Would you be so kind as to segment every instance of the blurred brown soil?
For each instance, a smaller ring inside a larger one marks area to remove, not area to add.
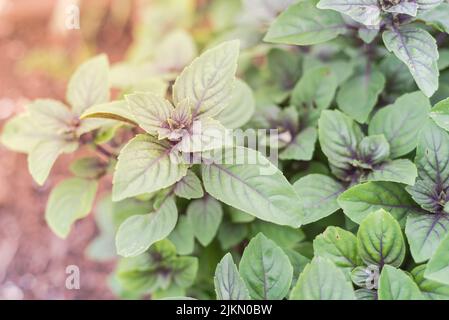
[[[48,228],[44,219],[45,207],[49,192],[56,183],[69,175],[67,168],[69,162],[80,155],[70,155],[58,160],[47,183],[42,187],[37,186],[28,173],[26,156],[8,150],[0,145],[0,299],[104,299],[115,298],[106,283],[109,274],[113,268],[113,263],[100,263],[89,260],[84,253],[87,244],[96,235],[97,231],[92,215],[76,223],[67,240],[58,239]],[[14,0],[15,4],[27,6],[31,13],[24,17],[11,14],[11,19],[0,19],[0,132],[7,119],[22,110],[26,101],[37,98],[48,98],[63,99],[66,83],[50,77],[43,72],[22,72],[18,70],[18,64],[32,48],[64,48],[69,56],[83,41],[75,29],[69,37],[56,37],[49,35],[48,26],[49,12],[38,8],[52,7],[53,0],[30,1],[26,0]],[[97,52],[106,52],[113,62],[122,57],[130,41],[129,31],[117,30],[114,25],[109,25],[106,16],[105,21],[95,39]],[[76,265],[80,268],[81,290],[68,290],[65,286],[67,265]],[[33,5],[37,7],[35,16],[32,10]],[[105,182],[101,188],[102,192],[105,188]]]

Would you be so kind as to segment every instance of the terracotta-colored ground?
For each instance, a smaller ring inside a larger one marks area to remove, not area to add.
[[[32,180],[27,170],[26,156],[12,152],[0,145],[0,299],[105,299],[114,297],[107,286],[106,279],[113,267],[111,263],[105,264],[89,261],[84,254],[84,249],[97,232],[92,215],[76,224],[67,240],[62,240],[53,235],[45,223],[44,216],[45,205],[50,189],[55,183],[68,175],[67,164],[75,156],[69,156],[59,159],[44,187],[38,187]],[[23,109],[24,103],[29,99],[43,97],[63,99],[65,90],[65,82],[48,76],[43,72],[22,72],[17,68],[21,60],[34,48],[63,48],[70,56],[82,42],[77,30],[67,37],[52,37],[48,31],[49,9],[54,1],[50,0],[31,1],[27,0],[14,0],[15,5],[25,5],[27,10],[18,10],[5,18],[0,15],[0,130],[7,119]],[[107,52],[113,61],[121,57],[129,44],[129,31],[117,30],[108,24],[107,16],[95,40],[98,52]],[[81,278],[81,290],[67,290],[65,285],[67,265],[76,265],[80,268]]]

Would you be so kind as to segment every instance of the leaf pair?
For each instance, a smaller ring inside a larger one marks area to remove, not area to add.
[[[108,61],[106,56],[100,55],[86,62],[78,68],[70,80],[67,88],[66,99],[70,105],[71,109],[61,102],[48,99],[38,99],[29,104],[26,112],[10,120],[5,126],[1,140],[8,148],[22,152],[28,153],[28,164],[30,172],[36,182],[41,185],[45,182],[54,163],[60,154],[73,152],[79,147],[78,139],[84,134],[105,125],[104,121],[88,119],[80,120],[81,114],[88,108],[96,104],[103,103],[109,101]]]
[[[214,279],[216,293],[217,299],[224,300],[247,300],[251,299],[262,300],[281,300],[287,295],[291,284],[293,273],[293,268],[287,255],[274,242],[267,238],[260,232],[256,237],[254,237],[245,249],[238,270],[233,261],[232,257],[228,252],[217,266]]]

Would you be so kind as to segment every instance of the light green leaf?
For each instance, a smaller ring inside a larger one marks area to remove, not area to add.
[[[387,161],[377,165],[373,166],[373,170],[367,175],[366,180],[371,181],[385,181],[396,182],[405,184],[410,185],[414,185],[417,175],[417,171],[416,167],[410,160],[406,159],[396,159],[398,160]]]
[[[338,84],[337,76],[330,67],[319,67],[306,71],[305,73],[295,86],[292,92],[291,103],[298,108],[305,108],[318,112],[329,107],[334,97]]]
[[[313,45],[331,40],[342,34],[346,31],[345,25],[343,20],[339,13],[328,10],[320,10],[316,8],[317,0],[310,1],[302,1],[289,7],[282,13],[278,17],[271,25],[264,39],[267,42],[297,45]]]
[[[424,276],[426,265],[421,265],[414,268],[411,272],[415,281],[424,297],[430,300],[449,300],[449,285],[445,285],[425,278]]]
[[[344,186],[332,178],[328,176],[320,174],[310,174],[296,181],[293,186],[301,201],[302,208],[304,212],[304,224],[306,224],[317,221],[331,214],[341,208],[337,202],[337,197],[345,190]]]
[[[155,207],[154,211],[151,213],[143,215],[134,215],[125,220],[119,227],[116,237],[116,246],[118,254],[125,257],[131,257],[139,255],[146,251],[152,244],[165,238],[172,232],[176,225],[178,214],[175,202],[172,196],[166,194]]]
[[[214,118],[227,128],[232,129],[238,128],[246,124],[251,118],[254,113],[255,109],[255,99],[252,90],[243,80],[237,79],[233,90],[231,95],[231,99],[228,106]]]
[[[345,83],[342,86],[337,95],[337,103],[340,109],[355,120],[361,123],[366,122],[370,114],[377,102],[379,94],[382,92],[385,86],[386,80],[384,76],[381,72],[376,71],[363,75],[355,76]]]
[[[120,100],[101,104],[95,105],[86,109],[83,113],[80,118],[82,119],[95,118],[100,118],[116,120],[124,122],[131,125],[138,125],[135,118],[133,114],[129,108],[128,103],[124,100]]]
[[[382,270],[381,275],[379,279],[379,285],[378,296],[379,300],[420,300],[424,299],[424,298],[415,282],[412,279],[412,278],[403,271],[387,264]]]
[[[357,234],[359,255],[366,264],[369,265],[373,264],[381,267],[387,264],[398,267],[402,264],[405,254],[405,245],[400,226],[396,220],[387,212],[381,209],[368,215],[361,223]]]
[[[192,112],[193,116],[212,117],[218,114],[230,104],[239,52],[239,41],[228,41],[205,52],[191,63],[181,74],[177,79],[173,87],[173,100],[176,105],[185,99],[189,99],[193,106]]]
[[[164,123],[169,119],[174,108],[169,101],[164,98],[151,93],[136,93],[125,96],[130,111],[133,116],[131,119],[136,121],[142,129],[153,135],[157,133]]]
[[[432,257],[441,242],[448,233],[449,235],[449,215],[445,213],[436,214],[417,213],[419,214],[412,214],[408,216],[405,231],[410,248],[411,253],[415,262],[418,263],[425,261]]]
[[[260,233],[250,241],[244,252],[240,262],[239,268],[241,276],[246,284],[250,295],[252,299],[275,300],[281,300],[287,295],[291,284],[293,273],[293,268],[286,254],[272,241]]]
[[[249,294],[244,282],[240,276],[230,253],[227,253],[220,262],[217,266],[215,273],[214,280],[215,290],[218,300],[250,300]]]
[[[139,135],[134,138],[121,150],[113,179],[113,200],[118,201],[128,197],[154,192],[172,185],[178,181],[187,174],[187,165],[181,163],[181,161],[168,143],[160,141],[153,137],[146,135]]]
[[[282,160],[300,160],[307,161],[312,159],[315,148],[317,137],[317,130],[313,127],[308,127],[295,136],[292,141],[288,144],[286,148],[282,150],[278,157]]]
[[[194,236],[193,227],[189,219],[184,215],[179,216],[177,224],[173,231],[170,234],[168,238],[176,247],[177,253],[181,255],[185,255],[193,253],[194,248]]]
[[[357,147],[364,136],[359,126],[354,121],[344,114],[336,110],[324,110],[321,114],[318,124],[319,128],[319,139],[322,150],[327,157],[330,164],[341,170],[346,170],[351,168],[350,164],[357,154]]]
[[[443,100],[438,103],[431,109],[430,116],[435,122],[439,126],[447,131],[449,131],[449,98],[444,100]]]
[[[416,153],[415,162],[417,166],[419,175],[415,185],[405,188],[411,195],[414,200],[424,209],[431,212],[438,213],[443,211],[446,200],[445,193],[449,186],[447,182],[449,179],[449,137],[448,133],[436,125],[433,121],[429,120],[422,129],[418,139],[418,145]]]
[[[427,24],[439,30],[439,31],[449,33],[449,20],[447,19],[449,15],[449,3],[442,3],[436,7],[432,9],[421,12],[418,16],[417,19],[424,21]],[[442,1],[437,1],[440,2]]]
[[[29,153],[38,142],[42,139],[51,138],[55,135],[51,133],[38,133],[36,126],[28,113],[22,113],[12,118],[4,124],[2,132],[0,139],[1,143],[9,149],[18,152]]]
[[[298,80],[301,74],[302,68],[301,64],[302,60],[302,55],[297,55],[294,51],[278,48],[273,48],[268,52],[267,59],[267,63],[270,74],[270,83],[274,83],[273,84],[277,90],[289,92],[293,88],[295,84]]]
[[[425,272],[424,276],[426,279],[435,281],[442,284],[449,285],[449,234],[447,234],[443,240],[439,245],[436,251],[428,263]]]
[[[338,199],[338,203],[341,207],[346,215],[353,221],[359,224],[372,212],[383,209],[389,212],[398,221],[401,226],[404,226],[406,218],[411,214],[421,212],[420,208],[414,203],[409,195],[400,184],[389,182],[366,182],[366,183],[355,185],[340,195]]]
[[[417,146],[417,138],[420,130],[426,122],[427,116],[431,107],[429,99],[420,92],[416,92],[403,95],[396,100],[394,104],[380,109],[374,116],[370,122],[369,127],[369,135],[379,134],[383,134],[386,138],[390,145],[390,153],[392,158],[396,158],[411,152]]]
[[[438,88],[438,82],[439,72],[437,62],[439,57],[437,45],[435,40],[426,30],[409,25],[398,28],[394,28],[383,33],[383,40],[387,49],[392,52],[402,61],[407,65],[418,86],[423,92],[428,97],[432,96]]]
[[[45,214],[45,218],[47,223],[55,234],[62,238],[66,238],[70,231],[72,224],[77,220],[85,217],[90,213],[96,193],[98,185],[96,181],[80,179],[78,178],[73,178],[62,181],[52,191],[49,197]]]
[[[49,173],[55,162],[60,155],[64,153],[71,153],[75,151],[78,147],[78,143],[66,141],[62,139],[55,139],[51,140],[44,140],[36,144],[30,152],[28,156],[28,168],[30,173],[37,184],[43,185],[48,177]]]
[[[356,21],[365,25],[370,26],[378,26],[381,20],[381,9],[378,0],[358,0],[354,1],[346,0],[320,0],[317,7],[321,9],[331,9],[347,15]]]
[[[362,263],[358,254],[357,241],[357,237],[353,234],[338,227],[327,227],[324,232],[316,237],[313,242],[314,254],[316,256],[326,258],[333,262],[336,266],[341,268],[346,272],[350,272],[350,270],[358,266]]]
[[[266,221],[297,227],[301,225],[303,214],[298,205],[301,201],[291,185],[279,170],[257,151],[240,147],[233,149],[224,149],[222,153],[211,157],[212,163],[202,165],[203,184],[207,192],[217,199],[236,208]]]
[[[292,290],[290,295],[290,299],[295,300],[355,300],[354,291],[351,283],[346,278],[342,270],[337,267],[334,263],[327,259],[322,257],[315,257],[305,268],[301,274],[295,286]]]
[[[100,55],[83,63],[76,71],[71,78],[68,84],[66,98],[72,107],[73,112],[78,115],[81,115],[86,109],[95,105],[108,102],[110,97],[109,78],[109,63],[106,55]]]
[[[223,213],[220,202],[209,196],[204,197],[206,198],[191,201],[187,209],[187,216],[190,221],[195,236],[203,246],[207,246],[212,241],[216,234],[220,225],[222,219]]]
[[[70,111],[66,105],[58,101],[49,99],[38,99],[27,105],[27,109],[33,122],[40,132],[45,131],[43,132],[51,133],[56,136],[62,136],[68,133],[72,130],[74,130],[73,122],[77,120],[77,117]]]
[[[201,181],[196,175],[193,171],[189,170],[185,176],[181,180],[177,182],[174,189],[174,193],[178,196],[187,199],[193,199],[202,198],[204,194]]]

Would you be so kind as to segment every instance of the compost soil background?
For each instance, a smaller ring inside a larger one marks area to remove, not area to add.
[[[70,175],[67,168],[70,161],[79,156],[66,156],[58,160],[47,182],[42,188],[35,184],[27,170],[26,155],[13,152],[0,145],[0,299],[102,299],[115,298],[107,286],[107,278],[113,267],[113,263],[100,263],[89,260],[84,253],[85,248],[97,232],[92,214],[76,224],[66,241],[59,239],[48,228],[44,219],[45,206],[51,188],[59,181]],[[5,18],[0,19],[0,131],[8,118],[24,109],[27,100],[38,98],[64,99],[66,81],[56,79],[41,71],[25,72],[19,68],[20,63],[30,50],[37,48],[62,48],[69,56],[84,40],[75,31],[68,37],[56,37],[48,32],[48,23],[53,1],[40,0],[36,1],[19,0],[14,2],[19,8]],[[107,53],[112,61],[120,60],[129,44],[130,36],[109,26],[106,18],[95,40],[97,46],[96,51]],[[65,286],[66,275],[65,270],[67,265],[76,265],[80,268],[81,280],[81,290],[67,290]],[[100,193],[107,188],[107,181],[102,184]]]

